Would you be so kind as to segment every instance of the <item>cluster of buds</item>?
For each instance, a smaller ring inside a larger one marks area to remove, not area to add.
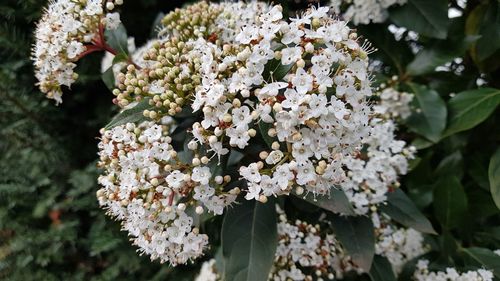
[[[38,24],[35,33],[36,42],[33,47],[32,56],[40,89],[49,98],[54,99],[58,103],[62,102],[62,85],[70,87],[79,76],[74,71],[77,61],[86,54],[96,51],[103,50],[114,52],[104,41],[104,29],[116,29],[120,23],[119,13],[112,12],[116,6],[123,4],[123,0],[82,0],[78,1],[64,0],[58,0],[50,3]]]

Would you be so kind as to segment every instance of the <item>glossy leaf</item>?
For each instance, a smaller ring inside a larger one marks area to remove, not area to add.
[[[421,75],[434,72],[437,67],[451,61],[455,58],[462,56],[468,47],[480,37],[478,36],[468,36],[461,41],[463,42],[448,41],[450,40],[436,42],[435,44],[418,52],[415,58],[407,67],[407,73],[410,75]]]
[[[496,278],[500,278],[500,256],[488,249],[476,247],[467,248],[463,249],[463,252],[473,260],[485,268],[493,271],[493,273]]]
[[[393,22],[400,26],[405,27],[418,33],[425,36],[442,39],[446,38],[447,34],[448,20],[448,12],[447,1],[443,0],[409,0],[407,4],[393,8],[390,12],[390,17]]]
[[[271,202],[264,204],[254,201],[249,201],[245,200],[240,204],[229,209],[224,218],[221,234],[222,244],[222,249],[224,260],[224,271],[225,280],[232,281],[267,281],[268,276],[272,266],[277,245],[277,227],[275,205]]]
[[[443,227],[447,229],[451,229],[459,225],[464,218],[467,212],[467,197],[461,184],[456,177],[450,177],[445,177],[438,181],[434,191],[434,210],[436,217]]]
[[[449,116],[448,127],[445,133],[446,136],[470,129],[487,119],[494,111],[500,103],[500,89],[488,88],[479,88],[481,89],[470,90],[459,93],[448,101]]]
[[[381,256],[379,255],[375,255],[372,266],[369,273],[369,276],[372,281],[395,281],[397,280],[392,268],[392,266],[386,257]]]
[[[108,89],[108,90],[112,91],[115,87],[115,79],[113,69],[113,68],[111,65],[103,74],[102,72],[101,78],[104,83]]]
[[[413,131],[423,136],[433,142],[438,142],[446,125],[446,121],[447,111],[445,103],[436,91],[429,89],[424,86],[412,83],[408,84],[415,95],[415,101],[418,111],[413,113],[406,121],[407,126]]]
[[[258,124],[260,133],[264,141],[270,149],[272,146],[272,144],[275,140],[275,138],[270,137],[268,133],[268,131],[271,127],[272,129],[272,124],[261,121]]]
[[[136,105],[130,109],[126,109],[117,114],[105,127],[107,129],[111,129],[114,127],[128,123],[137,123],[141,121],[148,120],[143,116],[143,111],[152,107],[149,103],[149,98],[145,98]]]
[[[500,149],[498,149],[492,157],[490,161],[488,172],[488,175],[490,184],[490,188],[491,194],[496,205],[500,210]]]
[[[369,25],[361,25],[357,27],[362,34],[377,48],[377,51],[369,56],[373,58],[379,58],[384,61],[384,62],[393,66],[397,69],[400,74],[404,73],[405,67],[413,58],[414,56],[408,44],[402,40],[397,41],[392,33],[387,31],[387,27],[381,24],[371,24]],[[393,51],[397,49],[397,52]]]
[[[273,59],[269,61],[268,61],[265,67],[263,75],[264,79],[269,82],[272,81],[279,81],[284,78],[284,76],[288,73],[295,64],[283,65],[280,60]]]
[[[106,43],[119,53],[128,54],[129,54],[128,49],[128,37],[127,32],[123,24],[120,24],[116,29],[112,30],[105,30],[105,35]]]
[[[379,207],[382,212],[386,214],[394,220],[406,226],[414,229],[424,233],[436,234],[435,230],[430,222],[420,211],[414,204],[406,195],[402,190],[396,189],[395,191],[388,194],[387,204]]]
[[[373,223],[370,218],[363,216],[352,216],[346,217],[334,215],[331,220],[335,235],[347,252],[352,258],[353,263],[369,273],[375,252],[375,240]]]
[[[308,202],[321,208],[332,212],[338,214],[351,215],[355,215],[354,210],[343,190],[333,187],[332,186],[329,196],[321,196],[319,195],[315,196],[311,193],[304,195],[298,195],[294,193],[294,195]]]
[[[230,154],[227,162],[227,166],[237,165],[243,158],[245,155],[242,153],[234,149],[233,148],[230,152]]]

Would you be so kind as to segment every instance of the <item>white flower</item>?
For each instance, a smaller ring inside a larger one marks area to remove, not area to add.
[[[211,173],[209,168],[207,167],[195,167],[191,176],[191,179],[194,181],[198,182],[202,185],[204,185],[208,184],[209,180],[211,177]]]
[[[119,13],[115,13],[108,13],[105,18],[106,26],[108,29],[112,30],[117,29],[121,22]]]
[[[236,146],[241,149],[245,148],[248,144],[248,142],[250,139],[250,137],[246,128],[237,127],[235,128],[230,128],[226,130],[226,135],[230,138],[230,142],[229,142],[231,146]]]
[[[295,87],[295,88],[299,94],[304,94],[311,90],[312,90],[313,85],[312,84],[313,80],[312,76],[307,73],[303,68],[298,68],[292,80],[292,82]]]
[[[283,152],[279,150],[275,150],[271,152],[265,160],[267,164],[273,165],[279,163],[279,162],[283,157]]]
[[[282,57],[281,58],[283,65],[288,65],[297,62],[302,56],[302,48],[300,47],[289,47],[281,50]]]
[[[242,166],[239,170],[242,177],[251,182],[256,182],[256,183],[260,182],[261,178],[261,176],[259,172],[258,166],[256,163],[252,163],[247,167]]]
[[[238,108],[234,108],[232,111],[232,121],[234,125],[238,128],[241,128],[247,131],[248,125],[252,120],[252,117],[250,113],[250,109],[246,106],[243,106]]]
[[[260,196],[260,193],[262,189],[259,184],[253,182],[249,182],[248,185],[248,190],[245,196],[245,199],[248,200],[258,200]]]

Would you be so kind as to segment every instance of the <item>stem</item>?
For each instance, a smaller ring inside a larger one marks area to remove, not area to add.
[[[101,24],[99,24],[98,33],[97,32],[98,37],[97,38],[92,40],[92,44],[88,45],[86,45],[87,50],[82,53],[79,55],[78,60],[92,53],[99,51],[105,51],[110,53],[115,56],[118,54],[118,51],[114,49],[109,45],[106,42],[105,36],[104,33],[104,26]],[[137,69],[141,69],[141,67],[132,61],[131,57],[129,56],[128,55],[127,61],[129,64],[133,64]]]

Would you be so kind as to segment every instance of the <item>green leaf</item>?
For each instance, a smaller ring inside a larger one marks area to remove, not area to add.
[[[387,204],[379,207],[382,212],[386,214],[390,217],[397,222],[401,224],[419,231],[425,233],[433,234],[437,234],[429,220],[425,217],[409,198],[406,195],[402,190],[397,189],[393,192],[387,194]]]
[[[334,215],[331,220],[335,235],[351,257],[354,264],[355,264],[368,273],[370,270],[375,252],[375,244],[374,227],[370,218],[363,216],[353,216],[345,217]]]
[[[371,24],[367,25],[363,25],[357,26],[358,31],[372,43],[378,49],[369,57],[379,58],[386,63],[395,67],[398,71],[398,73],[403,74],[405,66],[414,56],[408,44],[403,40],[397,41],[392,33],[388,30],[387,26],[380,24]],[[399,50],[396,52],[393,50]]]
[[[143,114],[143,111],[152,107],[149,103],[150,98],[145,98],[133,107],[129,109],[124,110],[117,114],[104,128],[108,130],[114,127],[128,123],[137,123],[146,119]]]
[[[115,79],[113,71],[113,67],[111,65],[103,74],[102,72],[101,78],[104,83],[108,89],[108,90],[112,91],[115,87]]]
[[[229,209],[224,218],[221,232],[222,248],[224,258],[225,280],[230,281],[267,281],[269,273],[273,264],[277,243],[277,227],[275,205],[271,202],[264,204],[253,200],[251,201],[244,200],[241,204]]]
[[[464,161],[461,152],[458,150],[453,153],[448,155],[444,158],[441,161],[436,168],[434,174],[438,177],[451,176],[455,176],[459,179],[463,178]]]
[[[129,57],[128,56],[127,54],[121,52],[119,53],[118,54],[114,56],[112,63],[114,65],[118,63],[124,62],[128,62]]]
[[[474,59],[478,61],[484,61],[495,53],[500,47],[500,6],[498,1],[484,1],[478,5],[469,13],[466,24],[466,33],[469,34],[480,35],[481,37],[473,48],[472,54]]]
[[[127,32],[123,24],[120,24],[116,29],[112,30],[105,30],[105,35],[106,43],[119,53],[127,54],[128,55],[129,54],[128,49],[128,39]]]
[[[467,197],[461,184],[457,178],[452,176],[446,177],[438,181],[434,191],[434,209],[435,215],[438,220],[445,229],[451,229],[459,225],[467,213]]]
[[[448,10],[447,1],[443,0],[409,0],[407,4],[402,6],[398,6],[390,10],[390,19],[396,24],[407,28],[425,36],[442,39],[446,38],[449,21],[448,20]]]
[[[492,157],[490,161],[488,172],[489,177],[490,187],[491,194],[496,205],[500,210],[500,148],[499,148]]]
[[[272,144],[275,140],[276,139],[271,137],[268,135],[268,131],[271,127],[272,129],[272,124],[261,121],[258,124],[261,136],[269,148],[273,147],[272,146]]]
[[[436,91],[429,89],[424,86],[412,83],[408,84],[417,98],[414,101],[419,109],[411,115],[405,122],[408,127],[413,131],[423,136],[433,142],[438,142],[446,125],[446,119],[447,111],[445,103]]]
[[[471,129],[489,117],[494,111],[500,103],[500,89],[488,88],[479,88],[481,89],[470,90],[459,93],[448,101],[449,116],[448,127],[444,134],[447,136],[466,130]]]
[[[234,149],[233,148],[230,152],[229,158],[228,159],[227,166],[237,165],[243,158],[245,155],[242,153]]]
[[[332,212],[338,214],[348,215],[350,216],[355,215],[354,210],[343,190],[338,188],[332,187],[329,196],[315,196],[311,193],[304,195],[297,195],[294,191],[293,195],[321,208]]]
[[[463,249],[464,254],[465,253],[476,262],[487,269],[492,270],[495,277],[500,279],[500,256],[488,249],[484,248],[474,247],[470,247],[472,248],[467,248]]]
[[[161,28],[162,24],[162,20],[165,16],[165,13],[161,12],[159,12],[156,17],[152,24],[150,34],[150,38],[156,38],[159,36],[159,32]]]
[[[454,40],[438,41],[433,45],[423,49],[417,53],[415,58],[407,67],[407,73],[412,76],[427,74],[435,71],[436,67],[443,65],[448,62],[452,61],[454,58],[462,56],[465,52],[468,46],[469,46],[479,38],[478,36],[467,36],[460,42],[455,42]]]
[[[283,65],[280,60],[274,59],[271,60],[266,63],[263,74],[264,79],[269,82],[274,81],[279,81],[284,78],[285,75],[288,74],[291,69],[295,64]]]
[[[397,280],[392,268],[392,266],[386,257],[381,256],[379,255],[375,255],[372,266],[369,273],[370,279],[373,281],[395,281]]]

